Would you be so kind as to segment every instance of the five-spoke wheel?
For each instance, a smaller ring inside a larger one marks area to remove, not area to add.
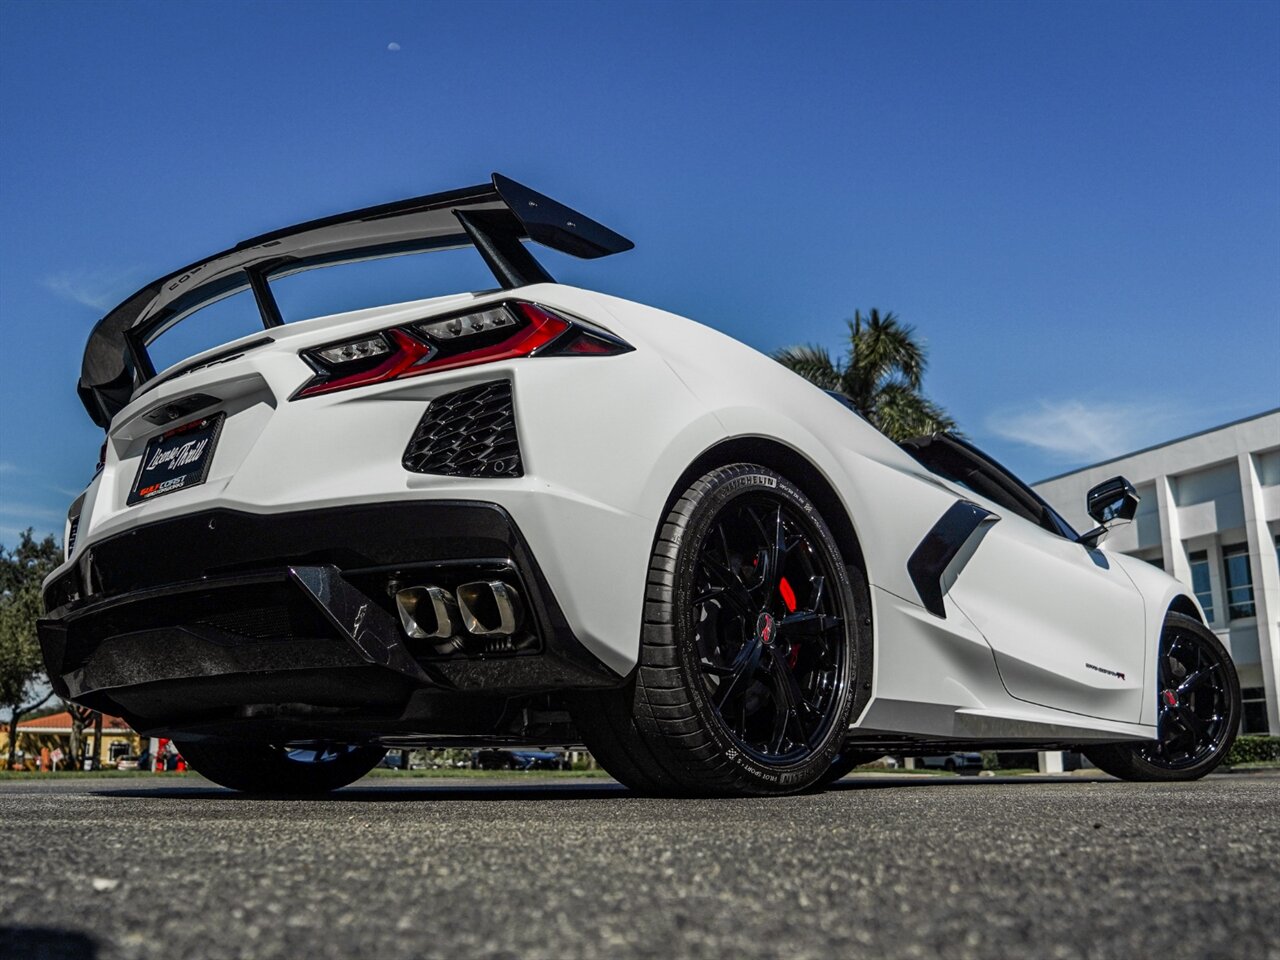
[[[1194,618],[1172,612],[1167,616],[1161,640],[1157,673],[1156,739],[1086,748],[1084,752],[1095,765],[1114,776],[1134,780],[1181,780],[1202,777],[1222,761],[1234,740],[1240,720],[1241,704],[1238,676],[1228,653],[1212,632]]]

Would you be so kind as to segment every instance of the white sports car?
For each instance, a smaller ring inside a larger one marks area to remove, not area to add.
[[[85,352],[78,394],[106,436],[96,476],[68,512],[65,563],[47,580],[40,643],[57,694],[126,719],[143,734],[173,736],[196,771],[239,790],[305,793],[337,788],[367,773],[388,748],[584,743],[617,780],[646,794],[788,794],[831,781],[871,754],[933,755],[981,749],[1081,749],[1103,770],[1131,779],[1191,779],[1214,769],[1233,741],[1241,710],[1236,672],[1188,589],[1149,564],[1098,549],[1107,524],[1131,519],[1138,498],[1121,477],[1092,491],[1088,508],[1100,527],[1081,536],[1026,486],[970,445],[944,434],[895,445],[839,401],[745,345],[700,324],[641,304],[554,283],[524,241],[588,259],[628,250],[631,242],[577,212],[498,174],[487,184],[328,217],[250,240],[145,286],[96,324]],[[329,264],[472,246],[500,287],[283,324],[270,280]],[[237,290],[252,290],[264,329],[157,371],[147,348],[175,324]]]

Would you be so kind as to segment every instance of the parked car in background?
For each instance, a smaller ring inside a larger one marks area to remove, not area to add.
[[[539,770],[566,770],[570,768],[567,754],[563,751],[520,749],[479,749],[472,753],[471,769],[524,771]]]
[[[517,770],[566,770],[570,768],[566,754],[562,751],[530,750],[512,750],[512,757]]]
[[[470,765],[471,769],[484,770],[515,770],[515,761],[510,750],[492,749],[481,749],[473,751]]]

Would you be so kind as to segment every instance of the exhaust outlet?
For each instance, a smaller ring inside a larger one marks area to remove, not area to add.
[[[453,596],[443,588],[436,586],[416,586],[398,590],[395,595],[396,606],[403,629],[410,638],[447,640],[456,633],[457,607]]]
[[[520,626],[523,618],[523,606],[517,590],[500,580],[469,582],[458,587],[456,593],[457,606],[464,628],[470,633],[477,636],[512,636]]]

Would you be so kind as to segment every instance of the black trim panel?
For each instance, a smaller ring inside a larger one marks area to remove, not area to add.
[[[393,708],[414,690],[473,696],[507,696],[615,686],[623,680],[578,641],[524,538],[509,515],[496,504],[471,501],[412,501],[361,505],[262,516],[229,510],[212,510],[155,522],[83,547],[76,564],[45,590],[46,616],[37,623],[42,652],[55,690],[62,696],[142,722],[180,722],[185,698],[200,698],[207,716],[251,702],[337,703],[342,684],[331,672],[351,676],[354,715],[371,718],[376,710]],[[439,659],[410,652],[386,593],[389,580],[436,576],[431,570],[497,566],[507,569],[524,596],[537,646],[524,653]],[[382,701],[363,700],[357,689],[371,670]]]
[[[961,500],[952,505],[930,530],[908,559],[907,570],[925,608],[937,616],[945,619],[946,615],[943,600],[942,576],[947,567],[981,525],[990,518],[998,519],[994,514],[971,502]]]

